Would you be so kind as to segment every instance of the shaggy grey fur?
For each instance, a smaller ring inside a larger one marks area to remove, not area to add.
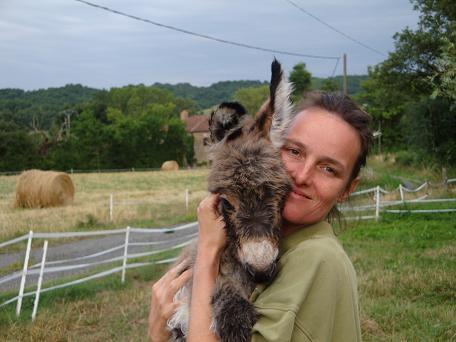
[[[291,107],[289,95],[283,91],[292,91],[284,76],[280,65],[275,59],[271,66],[272,72],[269,100],[263,105],[255,118],[247,114],[242,106],[236,103],[222,103],[212,114],[210,119],[212,168],[208,180],[208,191],[220,194],[219,213],[223,215],[228,242],[222,257],[215,290],[212,296],[213,318],[212,328],[222,341],[231,342],[250,341],[252,328],[256,321],[256,312],[249,298],[257,284],[271,281],[275,275],[279,241],[281,233],[281,212],[287,195],[291,189],[289,178],[282,164],[279,151],[271,141],[271,135],[280,136],[282,132],[271,132],[271,129],[284,129],[284,122],[289,120]],[[188,308],[191,297],[191,282],[185,285],[186,290],[179,292],[175,299],[184,303],[168,323],[173,335],[172,341],[184,341],[187,332]],[[185,251],[181,259],[188,259],[190,268],[194,263],[196,245]]]

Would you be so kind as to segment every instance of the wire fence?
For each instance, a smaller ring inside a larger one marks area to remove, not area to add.
[[[15,281],[19,282],[17,295],[0,304],[0,308],[12,303],[16,303],[16,315],[20,316],[23,298],[35,296],[32,314],[32,321],[36,316],[39,302],[40,294],[54,290],[75,285],[117,273],[121,273],[121,283],[125,282],[126,270],[156,264],[171,263],[177,259],[166,257],[166,253],[177,250],[192,243],[197,234],[197,223],[193,222],[176,227],[157,229],[127,227],[120,229],[80,232],[41,233],[31,231],[27,234],[5,242],[0,243],[0,249],[16,244],[27,241],[22,271],[14,272],[0,278],[0,287]],[[383,213],[396,214],[408,213],[413,214],[432,214],[456,212],[456,207],[429,209],[392,209],[390,207],[420,204],[443,203],[450,204],[456,202],[456,198],[429,198],[428,190],[436,185],[426,182],[414,189],[409,189],[399,185],[396,189],[388,191],[379,186],[352,193],[350,204],[341,205],[339,209],[347,214],[346,220],[380,219]],[[95,250],[79,249],[80,254],[69,257],[52,258],[49,254],[48,239],[101,237],[117,236],[115,244],[105,247],[97,240]],[[48,287],[42,288],[44,276],[56,279],[61,279],[68,276],[57,277],[56,274],[67,274],[73,272],[78,272],[115,263],[121,264],[81,278]],[[45,240],[41,251],[41,261],[29,266],[32,249],[32,243],[38,240]],[[27,280],[36,278],[35,289],[25,292]],[[114,201],[111,194],[110,203],[110,217],[114,211]],[[160,259],[139,261],[156,255],[165,257]],[[446,184],[456,183],[456,179],[449,179]],[[186,191],[186,202],[188,207],[188,191]],[[155,238],[147,239],[146,236]]]

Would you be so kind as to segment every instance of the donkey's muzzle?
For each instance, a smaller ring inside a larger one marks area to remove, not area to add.
[[[250,265],[249,264],[245,264],[243,265],[249,275],[253,280],[254,282],[259,283],[266,283],[272,280],[275,276],[277,272],[277,262],[272,262],[274,263],[270,264],[268,268],[262,271],[259,271],[255,269]]]
[[[241,244],[238,254],[240,260],[250,276],[257,282],[262,282],[270,280],[275,275],[278,252],[278,247],[272,241],[265,239],[266,240],[254,241],[247,241]]]

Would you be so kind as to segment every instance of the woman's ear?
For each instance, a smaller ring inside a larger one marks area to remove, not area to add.
[[[346,200],[350,195],[356,188],[360,181],[360,177],[356,177],[356,178],[352,180],[350,184],[346,187],[345,191],[340,195],[337,201],[340,203]]]

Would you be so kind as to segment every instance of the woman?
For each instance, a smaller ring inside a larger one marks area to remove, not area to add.
[[[350,98],[338,93],[311,92],[303,101],[286,135],[281,151],[281,158],[292,181],[292,190],[286,201],[283,212],[283,237],[280,247],[279,272],[273,282],[267,286],[257,286],[251,298],[258,313],[258,319],[252,331],[252,341],[361,341],[361,336],[359,319],[356,274],[348,257],[334,235],[328,220],[335,211],[336,204],[346,200],[359,182],[359,171],[365,164],[368,151],[372,142],[369,115],[361,110]],[[202,201],[198,209],[199,233],[197,258],[193,271],[186,271],[178,276],[179,266],[169,271],[153,286],[151,310],[149,320],[149,333],[152,341],[166,341],[169,337],[165,323],[177,307],[172,301],[174,294],[193,275],[192,299],[190,313],[188,341],[217,341],[217,337],[210,331],[211,317],[210,295],[213,291],[218,271],[220,256],[226,240],[222,221],[215,209],[218,200],[216,194],[212,194]]]

